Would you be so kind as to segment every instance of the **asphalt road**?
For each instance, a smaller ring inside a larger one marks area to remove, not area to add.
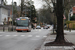
[[[33,30],[30,32],[0,32],[0,50],[35,50],[35,49],[40,47],[44,41],[47,36],[47,35],[50,31],[46,29],[35,29],[37,30]]]

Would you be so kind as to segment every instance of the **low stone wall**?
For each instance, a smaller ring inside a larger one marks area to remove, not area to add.
[[[9,31],[12,31],[12,26],[8,26],[4,25],[6,26],[0,26],[0,30],[3,31],[1,30],[7,31],[5,30]],[[13,31],[16,31],[16,26],[13,26]]]

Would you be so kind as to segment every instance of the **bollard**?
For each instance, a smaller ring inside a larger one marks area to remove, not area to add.
[[[5,30],[5,26],[3,24],[3,33]]]
[[[69,29],[69,32],[71,32],[71,29]]]

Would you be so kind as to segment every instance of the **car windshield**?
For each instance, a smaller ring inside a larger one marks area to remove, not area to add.
[[[17,20],[16,22],[17,26],[28,26],[28,20]]]
[[[36,26],[39,27],[41,26]]]

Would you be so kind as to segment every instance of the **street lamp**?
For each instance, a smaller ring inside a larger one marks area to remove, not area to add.
[[[13,30],[13,0],[12,1],[12,32]]]

